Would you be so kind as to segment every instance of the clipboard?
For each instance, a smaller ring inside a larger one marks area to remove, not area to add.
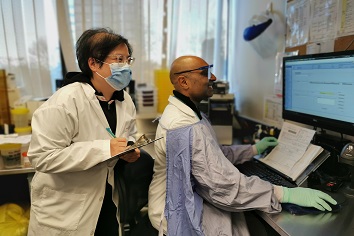
[[[109,160],[113,158],[117,158],[125,154],[134,150],[134,149],[143,147],[163,138],[163,136],[152,140],[153,139],[149,139],[143,134],[137,141],[136,143],[130,146],[125,150],[114,156],[109,159]]]

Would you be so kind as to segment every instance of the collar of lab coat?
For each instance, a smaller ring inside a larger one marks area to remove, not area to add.
[[[201,113],[200,112],[197,107],[192,101],[190,98],[182,94],[175,90],[173,90],[173,95],[174,93],[175,97],[181,101],[186,105],[193,110],[200,120],[202,119]]]
[[[198,118],[198,115],[194,112],[192,108],[191,108],[187,105],[184,103],[179,99],[174,96],[171,95],[168,100],[170,103],[171,104],[176,107],[184,113],[191,117],[196,118]]]

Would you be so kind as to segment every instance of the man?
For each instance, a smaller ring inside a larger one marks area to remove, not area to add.
[[[216,140],[215,134],[208,120],[197,108],[200,102],[207,99],[213,95],[212,83],[217,79],[210,71],[212,65],[208,65],[203,59],[195,56],[183,56],[178,58],[171,64],[170,79],[174,87],[174,96],[170,96],[169,103],[161,116],[155,137],[165,137],[155,143],[156,156],[154,170],[155,171],[149,192],[149,215],[152,225],[157,229],[163,229],[164,234],[175,235],[247,235],[248,229],[242,212],[256,209],[270,213],[281,212],[281,202],[289,202],[304,206],[312,206],[322,210],[332,210],[325,200],[335,205],[335,200],[325,193],[315,190],[304,188],[297,188],[291,189],[275,186],[254,176],[248,177],[240,173],[234,165],[249,160],[256,154],[264,152],[266,148],[278,144],[275,138],[265,138],[255,145],[219,146]],[[163,216],[167,216],[167,221]]]
[[[130,67],[134,60],[131,46],[126,38],[105,28],[85,30],[76,43],[76,54],[81,72],[69,72],[64,80],[65,86],[54,94],[33,114],[32,127],[33,132],[28,154],[32,164],[36,171],[31,184],[31,210],[28,235],[97,235],[114,236],[118,235],[117,207],[118,203],[118,193],[114,183],[114,171],[118,158],[111,158],[126,149],[127,145],[134,143],[137,131],[135,122],[136,110],[131,97],[123,90],[131,80],[131,71]],[[135,148],[134,152],[121,156],[119,162],[134,162],[140,157],[140,150]]]

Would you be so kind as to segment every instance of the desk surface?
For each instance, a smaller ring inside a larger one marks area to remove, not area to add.
[[[328,193],[337,200],[343,202],[343,208],[337,213],[323,213],[315,215],[293,215],[286,211],[276,214],[270,214],[257,211],[257,214],[261,216],[273,229],[281,235],[298,235],[305,236],[309,235],[314,236],[318,235],[323,236],[345,236],[354,235],[354,197],[349,197],[343,193],[345,187],[342,187],[338,193]]]

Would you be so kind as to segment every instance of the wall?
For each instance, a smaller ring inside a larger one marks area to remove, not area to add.
[[[258,14],[265,10],[270,1],[262,0],[250,0],[248,1],[237,1],[237,5],[235,8],[237,11],[237,25],[235,34],[237,39],[234,49],[236,52],[236,57],[233,63],[234,68],[230,68],[230,73],[234,75],[234,80],[230,82],[232,89],[236,97],[236,110],[240,116],[262,124],[274,125],[265,120],[263,117],[264,97],[274,94],[275,62],[275,57],[263,58],[255,51],[251,44],[243,39],[243,32],[245,28],[249,26],[249,21],[253,15]],[[354,50],[354,44],[347,48],[354,38],[354,34],[348,36],[340,37],[335,39],[334,47],[334,51],[346,50]],[[272,1],[273,5],[273,11],[279,13],[283,14],[285,22],[286,9],[287,5],[286,0]],[[306,54],[306,45],[302,45],[294,48],[286,48],[285,51],[292,51],[299,50],[299,54]],[[343,137],[354,142],[354,136],[344,135]],[[285,36],[280,36],[283,43],[282,47],[285,47]],[[337,132],[328,131],[328,133],[335,136],[339,136]],[[312,128],[308,126],[300,124],[305,127]]]
[[[230,71],[230,73],[234,74],[234,81],[230,82],[236,97],[236,108],[240,116],[250,119],[254,121],[267,124],[267,123],[263,118],[263,108],[264,96],[272,95],[274,91],[275,63],[275,57],[262,58],[251,45],[251,44],[243,39],[243,32],[245,28],[249,26],[249,21],[254,14],[259,14],[267,9],[267,5],[272,1],[264,0],[249,0],[247,1],[237,1],[237,25],[235,34],[237,34],[235,51],[236,51],[235,65]],[[284,15],[286,7],[286,0],[276,0],[272,2],[273,10]],[[285,30],[281,40],[284,48],[285,40]]]

